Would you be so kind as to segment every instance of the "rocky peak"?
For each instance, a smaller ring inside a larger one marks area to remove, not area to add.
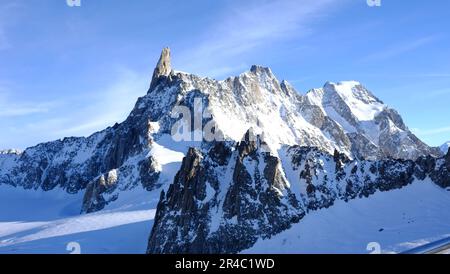
[[[283,92],[287,95],[296,94],[297,92],[293,86],[287,81],[286,80],[282,80],[282,83],[281,81],[280,86]]]
[[[238,150],[241,157],[247,156],[248,155],[257,150],[258,146],[259,137],[255,134],[253,128],[250,128],[245,134],[241,141],[238,145]]]
[[[270,68],[261,66],[259,65],[252,65],[250,72],[258,75],[259,74],[265,74],[271,76],[273,76],[273,74]]]
[[[173,185],[169,189],[167,193],[168,201],[168,205],[172,208],[176,208],[181,210],[187,212],[196,208],[195,199],[204,199],[205,193],[205,188],[204,175],[201,166],[202,157],[201,152],[194,148],[190,148],[182,162],[180,169],[175,176]]]
[[[172,70],[171,67],[170,52],[170,48],[167,47],[162,50],[161,55],[153,74],[150,90],[151,90],[156,86],[159,81],[160,78],[169,76]]]
[[[362,102],[366,104],[384,104],[384,103],[363,86],[360,82],[354,81],[342,81],[337,83],[331,82],[327,82],[324,86],[325,92],[330,93],[336,93],[348,103],[348,100],[353,98],[355,100]]]
[[[201,155],[196,149],[191,147],[188,151],[186,157],[183,159],[182,166],[181,170],[183,171],[180,175],[180,176],[184,176],[183,180],[185,181],[189,181],[190,180],[195,176],[199,166],[201,159]]]
[[[449,141],[445,143],[441,146],[440,145],[440,150],[441,150],[443,154],[447,154],[449,152],[450,146],[450,141]]]

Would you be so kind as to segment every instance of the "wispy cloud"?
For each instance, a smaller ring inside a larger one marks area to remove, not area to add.
[[[450,78],[450,73],[430,73],[424,72],[422,73],[398,73],[394,74],[390,73],[354,73],[353,75],[356,77],[361,77],[382,78],[396,78],[394,79],[403,78],[423,78],[425,79],[430,78],[428,79]],[[335,75],[340,76],[340,73]]]
[[[134,71],[126,68],[118,68],[112,73],[114,81],[106,86],[79,95],[73,98],[69,98],[53,103],[35,103],[33,108],[33,103],[29,102],[25,104],[13,106],[12,102],[6,103],[0,91],[0,106],[9,106],[0,110],[0,123],[6,131],[0,131],[0,150],[13,147],[22,149],[40,142],[54,140],[70,136],[88,136],[117,122],[122,122],[133,108],[137,98],[146,94],[149,84],[149,76]],[[12,115],[22,115],[24,119],[15,116],[14,123],[7,122]],[[43,115],[36,116],[37,112]]]
[[[116,81],[111,84],[100,91],[93,91],[95,97],[89,100],[87,105],[81,109],[74,115],[68,118],[70,127],[65,126],[57,129],[55,134],[63,136],[69,135],[80,136],[84,136],[89,135],[96,131],[100,130],[112,125],[117,122],[122,122],[127,116],[132,109],[137,98],[144,95],[149,86],[149,76],[141,74],[126,68],[121,68],[116,73]]]
[[[428,129],[424,130],[416,128],[412,129],[412,130],[416,135],[421,136],[429,136],[438,135],[446,133],[450,133],[450,126],[444,126],[446,127],[441,127],[432,129]]]
[[[16,14],[17,9],[22,7],[22,4],[17,2],[7,1],[6,2],[0,3],[0,50],[3,50],[8,49],[12,47],[12,45],[7,35],[7,30],[6,32],[7,27],[15,21],[14,18]]]
[[[48,109],[48,105],[44,104],[38,105],[34,105],[28,104],[30,105],[10,105],[4,106],[0,105],[0,117],[11,117],[24,116],[33,114],[40,113],[48,112],[49,108]]]
[[[0,85],[0,118],[7,118],[16,117],[48,112],[55,104],[55,102],[31,102],[23,101],[21,102],[12,98],[11,93],[9,88]]]
[[[419,100],[430,99],[434,100],[438,97],[448,98],[448,95],[450,95],[450,88],[446,88],[444,89],[430,90],[426,92],[420,92],[413,94],[409,97],[412,99]]]
[[[211,27],[205,27],[203,36],[197,37],[195,43],[182,50],[176,52],[175,64],[182,64],[178,68],[191,72],[214,77],[219,77],[247,69],[250,65],[245,56],[255,51],[263,52],[271,48],[273,44],[282,44],[289,39],[293,39],[304,36],[313,32],[312,26],[318,16],[326,16],[332,5],[343,6],[342,2],[337,3],[333,0],[290,0],[268,1],[253,0],[238,3],[223,13]],[[75,99],[62,95],[58,105],[42,102],[20,102],[10,99],[0,102],[0,122],[7,131],[0,134],[0,146],[6,148],[10,146],[21,147],[32,145],[41,141],[47,141],[68,136],[86,136],[113,124],[124,120],[133,107],[137,97],[144,95],[148,87],[150,75],[143,75],[132,70],[124,68],[113,72],[112,83],[98,90],[81,94]],[[2,28],[2,22],[10,21],[0,16],[0,45],[11,46],[7,32],[8,28]]]
[[[236,60],[241,58],[236,58],[246,54],[253,50],[266,48],[275,43],[279,43],[289,39],[297,38],[312,32],[311,24],[319,15],[324,16],[331,5],[336,4],[336,1],[328,0],[283,0],[281,1],[251,1],[240,4],[231,10],[227,10],[226,16],[222,18],[218,18],[218,22],[208,30],[206,38],[201,41],[199,45],[182,54],[180,63],[184,69],[200,73],[204,73],[210,76],[222,76],[221,70],[211,73],[211,69],[220,67],[223,63],[228,63],[231,57]],[[229,72],[230,68],[222,70]],[[240,64],[234,67],[239,68]]]
[[[381,60],[389,59],[409,52],[436,41],[440,37],[436,35],[424,37],[414,40],[399,44],[395,44],[383,49],[378,49],[380,50],[359,60],[362,62],[367,62]]]

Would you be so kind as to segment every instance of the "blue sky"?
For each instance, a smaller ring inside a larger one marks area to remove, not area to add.
[[[175,69],[219,79],[238,74],[249,69],[253,63],[271,67],[278,78],[289,80],[302,94],[311,88],[320,87],[327,81],[358,80],[387,104],[400,112],[409,128],[430,145],[439,145],[450,139],[450,40],[448,28],[450,24],[450,2],[446,0],[426,1],[418,0],[381,0],[381,7],[369,7],[364,0],[292,0],[268,1],[208,0],[168,1],[81,0],[81,7],[68,7],[65,0],[0,0],[0,148],[24,148],[42,142],[69,136],[86,136],[124,119],[131,110],[137,98],[146,93],[153,69],[162,47],[170,46],[172,50],[172,62]]]

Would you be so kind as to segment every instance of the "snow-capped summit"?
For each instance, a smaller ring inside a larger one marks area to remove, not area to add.
[[[331,94],[336,93],[348,106],[351,112],[355,118],[359,121],[369,121],[374,120],[376,116],[386,107],[383,103],[366,89],[362,85],[361,83],[354,81],[348,81],[344,82],[334,83],[329,82],[324,86],[325,94]]]
[[[440,150],[445,154],[447,154],[449,150],[450,146],[450,141],[448,142],[447,142],[440,146]]]
[[[350,149],[354,156],[369,159],[388,157],[408,159],[414,159],[424,154],[439,155],[440,152],[428,146],[417,138],[406,126],[401,117],[395,110],[390,108],[368,90],[361,83],[354,81],[348,81],[339,83],[327,82],[323,88],[310,90],[306,95],[307,101],[311,104],[319,106],[323,113],[337,124],[339,129],[343,130],[349,139]]]
[[[187,74],[174,74],[172,81],[160,86],[184,97],[195,91],[197,95],[207,97],[207,108],[212,112],[212,118],[225,136],[233,140],[239,140],[250,126],[260,132],[264,132],[268,145],[275,151],[283,144],[294,144],[319,147],[331,153],[336,149],[352,157],[360,157],[368,159],[376,159],[387,157],[413,159],[425,154],[440,155],[439,151],[429,147],[418,139],[409,131],[396,111],[391,109],[358,82],[354,81],[335,83],[327,82],[323,88],[313,90],[302,96],[286,81],[279,81],[269,68],[255,65],[239,76],[229,78],[223,81],[218,81]],[[181,80],[184,91],[171,89],[176,79]]]

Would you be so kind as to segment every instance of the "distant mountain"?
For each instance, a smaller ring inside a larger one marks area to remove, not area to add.
[[[151,253],[193,252],[197,253],[218,252],[237,252],[250,247],[261,237],[266,238],[285,230],[301,220],[310,211],[330,207],[337,201],[371,196],[374,192],[400,188],[429,177],[436,184],[444,188],[450,186],[448,173],[450,161],[439,149],[429,147],[410,132],[397,112],[386,105],[358,82],[328,83],[301,96],[287,81],[279,81],[268,67],[255,66],[238,76],[219,81],[172,70],[169,49],[164,49],[155,70],[147,94],[139,98],[133,110],[125,121],[85,138],[72,137],[38,145],[21,152],[12,151],[0,153],[0,183],[28,189],[49,191],[58,188],[73,194],[81,192],[84,197],[80,207],[82,214],[99,211],[121,199],[125,192],[134,191],[162,192],[148,249]],[[174,137],[182,129],[187,129],[187,140],[179,141]],[[201,134],[207,130],[216,138],[210,141]],[[184,117],[183,110],[187,110],[193,117]]]
[[[447,142],[440,146],[440,150],[445,154],[447,153],[450,147],[450,141],[448,142]]]
[[[400,159],[415,159],[422,155],[439,155],[439,151],[429,147],[421,141],[413,134],[409,130],[404,123],[402,118],[395,110],[388,107],[363,86],[357,82],[342,82],[340,83],[327,83],[322,89],[314,89],[306,94],[306,100],[312,105],[319,106],[322,112],[328,118],[339,125],[339,130],[342,130],[345,134],[340,133],[341,138],[334,138],[334,142],[341,144],[337,149],[343,153],[346,147],[350,152],[348,155],[359,158],[366,159],[378,159],[389,157]],[[344,144],[350,144],[349,148]]]

